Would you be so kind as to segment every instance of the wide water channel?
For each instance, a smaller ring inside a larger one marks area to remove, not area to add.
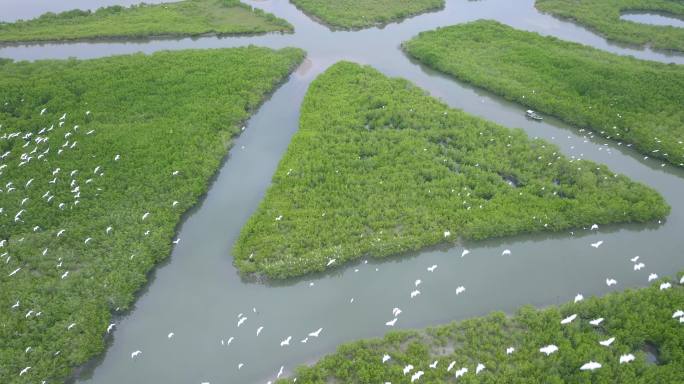
[[[386,334],[393,306],[403,310],[394,329],[424,327],[498,311],[514,312],[517,307],[528,304],[540,307],[570,301],[578,292],[588,296],[647,285],[647,274],[672,275],[684,267],[684,196],[684,171],[653,161],[615,143],[596,138],[549,117],[539,124],[524,118],[524,108],[444,76],[409,60],[399,49],[399,44],[421,31],[483,18],[495,19],[512,26],[586,44],[615,53],[666,62],[684,63],[684,57],[613,45],[583,28],[536,12],[531,1],[488,0],[483,2],[448,0],[445,10],[413,17],[401,23],[354,32],[332,31],[310,19],[285,0],[247,2],[290,21],[297,29],[295,34],[248,37],[29,45],[0,48],[0,57],[34,60],[43,58],[92,57],[170,49],[229,47],[251,44],[273,47],[297,46],[309,52],[306,61],[248,122],[246,131],[239,137],[204,200],[188,216],[179,231],[181,241],[167,261],[156,269],[131,312],[116,319],[117,326],[106,353],[82,369],[73,382],[105,384],[136,383],[267,383],[283,365],[288,373],[296,365],[313,362],[343,342]],[[613,170],[656,188],[672,206],[672,213],[663,224],[603,226],[598,232],[582,231],[516,237],[466,244],[472,253],[461,259],[462,246],[434,248],[420,253],[341,267],[330,273],[271,285],[242,281],[232,265],[231,248],[240,230],[265,193],[278,162],[297,128],[300,104],[311,80],[340,59],[371,65],[388,75],[406,78],[452,106],[510,127],[521,127],[531,136],[539,136],[558,145],[567,156],[581,157],[609,165]],[[33,17],[44,12],[135,1],[95,1],[1,0],[3,21]],[[647,268],[635,273],[629,258],[639,255]],[[423,279],[420,296],[410,300],[414,279]],[[322,326],[321,336],[303,343],[298,340]],[[280,341],[293,335],[292,346],[280,348]],[[607,289],[605,278],[615,278],[619,284]],[[144,354],[133,361],[129,354],[138,348]],[[467,293],[455,296],[455,287],[465,285]],[[239,329],[236,324],[241,312],[248,318]],[[598,250],[589,245],[599,239],[605,242]],[[501,257],[503,248],[512,249],[512,256]],[[433,263],[439,266],[432,274],[425,269]],[[228,347],[220,342],[235,338]],[[169,332],[175,332],[174,339],[166,339]],[[265,327],[257,338],[255,329]]]

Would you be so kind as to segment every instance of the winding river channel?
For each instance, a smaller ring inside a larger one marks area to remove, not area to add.
[[[684,64],[684,57],[614,45],[583,28],[535,11],[532,0],[447,0],[446,9],[383,27],[350,32],[332,31],[306,16],[285,0],[245,1],[293,23],[296,33],[228,38],[206,37],[195,39],[21,45],[0,47],[0,56],[20,60],[75,57],[84,58],[172,49],[233,47],[252,44],[277,48],[295,45],[308,51],[307,59],[252,117],[213,182],[205,199],[189,214],[179,230],[180,241],[169,258],[152,273],[133,310],[114,320],[118,323],[105,353],[80,370],[73,383],[267,383],[283,365],[287,374],[298,364],[310,363],[344,343],[361,338],[381,336],[391,329],[384,324],[391,319],[393,306],[404,310],[394,329],[424,327],[498,311],[512,312],[521,305],[547,306],[571,300],[578,292],[588,296],[647,285],[647,274],[672,275],[684,267],[684,170],[662,165],[615,143],[591,136],[550,117],[538,124],[525,118],[523,107],[439,74],[405,57],[398,45],[424,30],[484,18],[498,20],[511,26],[586,44],[615,53],[644,59]],[[452,106],[509,127],[521,127],[531,136],[539,136],[559,146],[565,155],[591,159],[658,189],[672,207],[672,214],[661,224],[608,226],[600,229],[516,237],[465,244],[472,252],[462,259],[463,246],[434,248],[420,253],[342,267],[330,273],[272,285],[241,280],[232,264],[231,248],[245,222],[256,208],[269,185],[273,173],[298,125],[300,104],[311,80],[340,59],[371,65],[388,75],[406,78]],[[0,0],[2,21],[34,17],[46,11],[138,2],[129,0],[55,2],[51,0]],[[423,279],[420,297],[409,299],[414,279]],[[629,258],[639,255],[647,267],[635,273]],[[303,344],[299,340],[322,326],[321,336]],[[280,341],[293,335],[293,345],[280,348]],[[239,329],[236,325],[240,312],[248,317]],[[618,285],[607,288],[605,278],[616,278]],[[465,285],[467,293],[455,296],[455,287]],[[129,353],[139,349],[144,353],[132,361]],[[599,239],[605,242],[598,250],[589,245]],[[425,269],[433,263],[439,266],[432,274]],[[502,249],[509,248],[513,255],[501,257]],[[256,338],[256,329],[262,325],[264,330]],[[221,343],[233,337],[234,341],[228,346]]]

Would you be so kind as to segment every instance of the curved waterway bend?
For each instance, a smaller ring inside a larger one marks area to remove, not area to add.
[[[395,328],[423,327],[480,315],[496,310],[511,312],[521,305],[544,306],[569,301],[579,292],[587,296],[646,285],[649,272],[670,276],[684,266],[680,251],[684,246],[684,198],[684,172],[642,157],[614,143],[587,136],[550,117],[540,124],[524,119],[524,108],[439,74],[411,61],[397,47],[420,31],[480,18],[493,18],[519,28],[550,34],[610,51],[655,60],[683,63],[684,58],[644,50],[636,51],[615,46],[577,26],[538,13],[530,0],[512,3],[504,0],[477,2],[448,0],[445,11],[418,16],[402,23],[356,32],[333,32],[309,19],[286,1],[269,0],[249,3],[285,18],[296,26],[296,34],[233,38],[205,38],[126,43],[49,44],[0,48],[0,57],[26,59],[76,57],[84,58],[131,52],[189,48],[225,47],[255,44],[273,47],[296,46],[307,49],[308,59],[250,120],[201,204],[188,217],[178,232],[181,240],[168,261],[155,270],[132,311],[116,320],[118,325],[106,353],[83,369],[75,383],[263,383],[274,378],[281,364],[288,371],[298,364],[311,362],[346,341],[382,335],[390,329],[383,324],[392,318],[391,308],[399,306],[403,311]],[[666,223],[602,227],[598,232],[580,231],[517,237],[467,244],[472,253],[461,259],[462,246],[434,248],[420,253],[342,267],[330,273],[272,285],[242,282],[232,265],[231,248],[243,224],[256,208],[292,135],[297,131],[300,104],[310,82],[327,67],[343,59],[371,65],[388,75],[406,78],[452,106],[510,127],[522,127],[532,136],[540,136],[558,145],[566,155],[587,158],[601,163],[659,190],[674,208]],[[639,254],[647,267],[635,273],[628,259]],[[420,297],[409,299],[414,279],[423,279]],[[321,336],[304,344],[298,341],[322,326]],[[280,347],[280,340],[293,335],[291,347]],[[239,312],[249,317],[241,327],[236,326]],[[614,277],[619,284],[607,289],[605,278]],[[598,250],[588,246],[599,239],[606,241]],[[131,351],[143,350],[141,358],[130,360]],[[456,297],[455,287],[465,285],[467,292]],[[512,250],[511,257],[500,256],[504,247]],[[425,271],[432,263],[439,266],[433,274]],[[235,338],[230,346],[220,345],[231,337]],[[48,8],[31,8],[37,15]],[[171,331],[176,335],[170,340],[165,336]],[[256,328],[265,326],[257,338]],[[31,0],[40,6],[46,0]],[[238,371],[238,362],[246,365]]]
[[[623,13],[620,18],[627,21],[658,26],[669,26],[681,28],[684,28],[684,20],[665,13],[661,14],[652,12],[631,12],[627,13]]]

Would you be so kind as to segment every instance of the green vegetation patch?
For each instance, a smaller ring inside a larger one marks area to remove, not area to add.
[[[535,7],[541,11],[549,13],[555,16],[572,20],[589,28],[603,35],[610,40],[643,46],[647,44],[657,49],[672,50],[684,52],[684,29],[672,26],[658,26],[619,19],[623,13],[644,11],[645,12],[664,13],[673,17],[684,18],[684,3],[680,0],[536,0]]]
[[[303,60],[304,52],[294,49],[272,50],[252,47],[232,49],[162,52],[147,56],[141,54],[82,61],[0,62],[0,362],[0,383],[59,382],[74,367],[102,351],[112,312],[127,310],[150,270],[170,253],[174,233],[183,213],[199,201],[242,123],[258,105]]]
[[[332,27],[343,29],[356,29],[382,25],[401,20],[414,15],[443,8],[445,0],[339,0],[335,1],[321,0],[289,0],[305,12]]]
[[[647,156],[659,158],[677,166],[684,167],[684,66],[662,64],[616,55],[585,46],[514,29],[493,21],[478,21],[422,33],[404,44],[404,49],[412,56],[429,66],[500,95],[508,99],[557,117],[578,127],[591,129],[602,136],[634,148]]]
[[[311,367],[301,367],[296,370],[297,383],[410,383],[413,376],[418,375],[417,383],[452,383],[459,372],[458,383],[546,383],[551,384],[574,383],[681,383],[684,378],[684,325],[678,316],[684,308],[684,285],[674,285],[668,289],[660,290],[661,282],[651,287],[623,292],[542,310],[523,306],[513,318],[497,312],[487,316],[418,331],[389,332],[383,339],[364,340],[340,346],[336,353],[326,356]],[[592,371],[579,369],[592,360],[602,366]],[[548,356],[539,350],[552,344],[559,349]],[[405,375],[403,369],[410,365],[414,367]],[[575,318],[566,324],[561,324],[562,320],[572,319],[573,314]],[[648,361],[654,357],[658,360],[655,364]],[[293,382],[289,378],[278,383]],[[383,363],[385,354],[390,358]],[[598,325],[590,324],[602,319]],[[647,351],[656,355],[648,357]]]
[[[181,2],[156,4],[142,4],[128,8],[120,6],[112,6],[98,9],[94,12],[78,10],[69,11],[57,14],[47,13],[35,19],[10,23],[0,23],[0,42],[58,41],[65,40],[104,38],[134,38],[168,36],[192,36],[204,34],[251,34],[277,31],[292,32],[294,28],[286,21],[235,0],[186,0]]]
[[[655,191],[594,163],[566,159],[555,146],[544,141],[530,138],[521,130],[511,130],[450,108],[405,80],[388,78],[371,68],[342,61],[331,67],[311,84],[301,109],[300,127],[279,165],[264,199],[241,233],[234,249],[235,264],[244,273],[264,274],[270,278],[284,278],[322,270],[362,257],[383,257],[461,238],[480,239],[547,230],[554,231],[596,223],[642,222],[664,217],[670,208]]]

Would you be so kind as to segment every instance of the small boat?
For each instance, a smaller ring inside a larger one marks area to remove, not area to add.
[[[526,113],[526,117],[527,117],[534,120],[541,121],[543,120],[543,117],[536,113],[535,111],[531,110],[527,110]]]

